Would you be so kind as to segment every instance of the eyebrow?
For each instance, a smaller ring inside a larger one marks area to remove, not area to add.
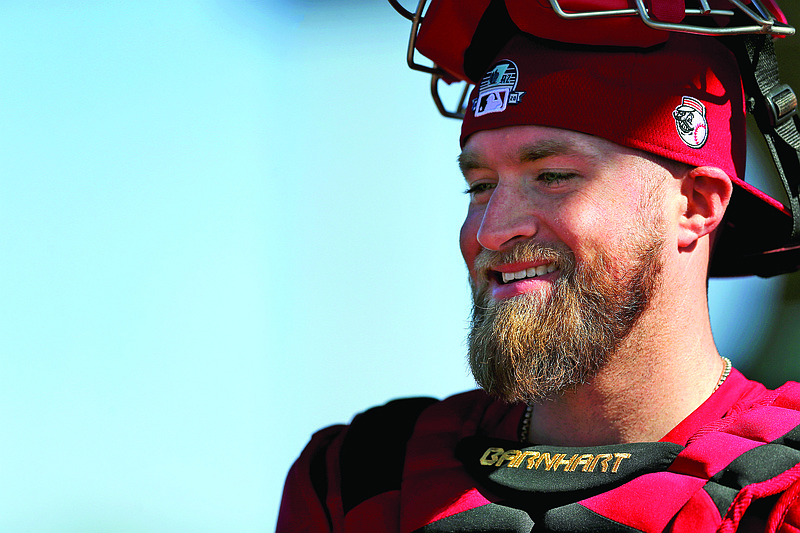
[[[480,156],[473,152],[467,151],[462,151],[457,160],[460,171],[464,174],[469,170],[484,168],[486,168],[486,165],[482,163]]]
[[[544,140],[533,144],[524,145],[519,149],[518,154],[519,162],[532,162],[549,157],[559,155],[577,155],[594,158],[594,154],[585,148],[569,140]]]
[[[558,155],[576,155],[595,160],[599,159],[599,154],[592,148],[587,148],[569,140],[549,140],[540,141],[533,143],[522,145],[517,152],[517,158],[520,163],[527,163]],[[488,168],[482,157],[477,153],[469,151],[464,151],[459,155],[458,160],[459,167],[462,173],[472,170],[484,168]]]

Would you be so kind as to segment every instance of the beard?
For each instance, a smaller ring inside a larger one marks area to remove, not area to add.
[[[561,275],[553,282],[549,291],[537,291],[498,301],[491,299],[489,284],[484,282],[479,288],[473,282],[473,310],[469,338],[469,363],[476,382],[491,395],[509,402],[537,402],[562,393],[592,379],[631,330],[649,303],[658,284],[662,265],[660,254],[664,245],[664,234],[651,226],[624,245],[624,256],[630,266],[620,277],[614,275],[610,253],[602,250],[589,262],[576,263],[573,253],[564,246],[552,246],[526,241],[505,252],[482,251],[475,260],[476,280],[487,280],[487,273],[494,264],[533,261],[554,262]]]

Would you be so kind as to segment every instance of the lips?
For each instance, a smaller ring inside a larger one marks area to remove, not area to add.
[[[549,294],[560,277],[570,271],[574,262],[574,255],[565,245],[558,243],[540,243],[528,240],[517,243],[508,249],[500,251],[483,248],[472,260],[474,288],[485,292],[493,300],[498,301],[528,293],[536,293]]]
[[[502,265],[488,271],[488,277],[490,291],[494,300],[503,300],[527,293],[548,290],[553,278],[558,275],[559,268],[555,262],[551,262],[523,268],[521,264]]]

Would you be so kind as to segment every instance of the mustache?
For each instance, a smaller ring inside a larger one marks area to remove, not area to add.
[[[574,254],[566,245],[554,244],[547,244],[529,240],[517,242],[512,248],[501,251],[496,251],[483,248],[475,258],[474,265],[477,280],[486,280],[489,276],[489,272],[504,264],[512,263],[535,262],[543,261],[555,264],[557,268],[563,272],[571,272],[575,264]]]

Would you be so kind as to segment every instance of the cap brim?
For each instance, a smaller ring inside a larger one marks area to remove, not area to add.
[[[790,212],[779,202],[752,186],[738,179],[734,179],[733,193],[726,214],[724,227],[714,251],[709,273],[713,277],[730,277],[756,275],[766,277],[797,271],[800,267],[800,245],[786,246],[790,241],[792,226],[792,218]]]

